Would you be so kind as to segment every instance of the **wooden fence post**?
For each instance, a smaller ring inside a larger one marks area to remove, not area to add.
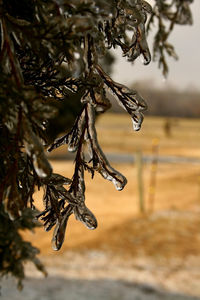
[[[159,144],[159,140],[160,139],[156,138],[152,140],[152,153],[153,157],[151,166],[150,177],[149,191],[148,204],[148,209],[150,213],[152,213],[154,209],[155,203],[155,197],[156,181],[156,177],[158,161],[158,154]]]
[[[143,162],[142,153],[141,151],[137,151],[136,156],[137,175],[138,181],[138,186],[139,204],[139,209],[140,213],[144,213],[145,209],[144,198],[144,192],[143,175]]]

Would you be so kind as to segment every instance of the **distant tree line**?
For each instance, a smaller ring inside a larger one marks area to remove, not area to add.
[[[170,117],[178,117],[199,118],[200,116],[200,92],[197,90],[188,89],[184,91],[177,90],[173,87],[169,87],[165,89],[159,89],[151,86],[145,82],[145,84],[138,84],[137,89],[144,98],[148,100],[148,109],[145,113],[145,115],[161,116]],[[112,107],[112,111],[118,113],[125,111],[118,106],[117,106],[113,103]]]

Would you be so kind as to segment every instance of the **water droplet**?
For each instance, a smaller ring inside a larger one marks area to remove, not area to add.
[[[140,59],[141,61],[144,65],[148,65],[151,61],[151,56],[149,51],[145,51],[141,53],[143,54],[140,55]]]
[[[77,148],[77,145],[71,144],[69,144],[68,147],[68,151],[71,152],[76,152]]]
[[[124,185],[120,182],[115,179],[112,180],[112,181],[116,189],[119,191],[123,190],[125,183]]]
[[[77,52],[74,53],[74,58],[77,59],[79,59],[80,58],[80,54]]]
[[[141,128],[141,124],[132,119],[133,127],[134,131],[139,131]]]
[[[131,119],[132,119],[133,127],[134,131],[139,131],[141,129],[141,125],[143,121],[143,114],[139,112],[137,112],[133,115]]]

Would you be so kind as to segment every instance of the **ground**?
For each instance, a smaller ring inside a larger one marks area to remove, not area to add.
[[[16,292],[15,288],[10,289],[11,279],[4,282],[2,293],[2,299],[34,299],[49,300],[54,299],[83,300],[114,299],[155,300],[160,299],[173,300],[200,299],[200,167],[198,163],[159,163],[156,169],[151,163],[144,164],[143,169],[144,205],[146,210],[141,213],[138,199],[137,164],[126,162],[121,163],[119,155],[119,161],[111,164],[128,178],[128,184],[122,192],[117,192],[111,182],[107,182],[98,174],[92,181],[90,175],[86,176],[86,199],[87,205],[94,213],[98,220],[98,228],[91,232],[73,218],[71,218],[67,229],[65,242],[60,252],[54,252],[51,248],[50,244],[52,232],[47,233],[41,228],[33,234],[25,233],[25,238],[30,240],[41,249],[41,258],[47,266],[49,276],[45,279],[31,266],[27,265],[27,272],[28,278],[25,282],[25,287],[22,293]],[[171,120],[171,135],[165,129],[166,119],[146,117],[142,130],[136,133],[132,131],[130,118],[126,115],[109,115],[99,117],[97,125],[99,141],[104,151],[109,153],[133,155],[139,150],[145,155],[153,155],[152,146],[156,138],[158,144],[159,156],[176,156],[200,158],[200,120],[175,119]],[[55,172],[71,177],[73,170],[73,162],[53,159],[52,163]],[[156,176],[153,200],[151,195],[152,190],[149,186],[152,174],[152,167]],[[63,147],[54,154],[58,158],[66,154],[66,147]],[[42,191],[35,193],[35,197],[39,208]]]

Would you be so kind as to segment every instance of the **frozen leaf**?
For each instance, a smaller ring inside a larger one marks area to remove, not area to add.
[[[83,204],[77,206],[75,206],[73,210],[74,213],[77,220],[81,221],[87,228],[92,230],[97,228],[97,221],[93,213]]]
[[[48,148],[49,153],[50,152],[55,149],[61,146],[61,145],[68,144],[68,151],[71,152],[75,152],[77,149],[81,134],[82,134],[83,128],[85,124],[85,112],[83,109],[76,121],[71,131],[67,134],[60,138],[56,139],[52,145]]]
[[[92,159],[94,169],[97,171],[106,179],[113,182],[117,190],[122,190],[126,184],[127,182],[126,178],[120,173],[110,166],[110,165],[99,145],[97,140],[97,136],[95,127],[94,122],[95,124],[95,117],[93,105],[89,104],[87,106],[88,127],[88,134],[89,138],[88,143],[89,143],[91,148],[92,148],[92,154],[91,161]]]
[[[136,131],[140,129],[143,120],[143,116],[142,112],[146,110],[147,106],[144,100],[138,93],[139,92],[130,89],[125,86],[115,82],[106,74],[105,73],[102,68],[98,65],[99,66],[96,66],[98,71],[102,76],[106,85],[115,97],[120,106],[122,106],[131,116],[133,123],[133,127]]]

